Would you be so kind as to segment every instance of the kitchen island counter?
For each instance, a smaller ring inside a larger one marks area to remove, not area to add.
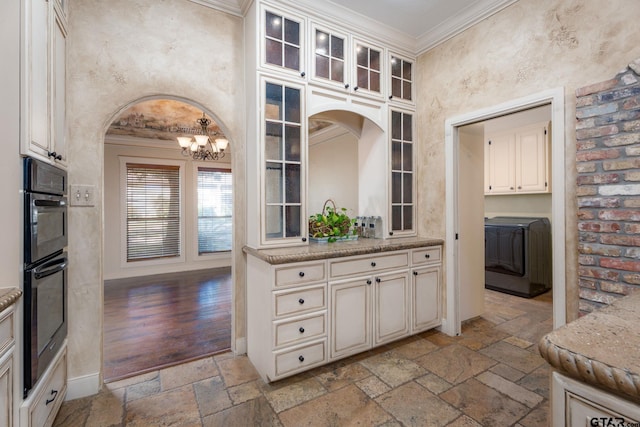
[[[8,288],[0,288],[0,311],[2,311],[8,307],[16,303],[22,295],[22,291],[20,289],[13,287]]]

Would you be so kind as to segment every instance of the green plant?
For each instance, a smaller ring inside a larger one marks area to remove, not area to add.
[[[330,199],[325,202],[322,212],[310,216],[309,221],[309,233],[311,237],[318,238],[328,237],[328,242],[334,242],[339,238],[349,235],[355,220],[350,218],[346,213],[347,209],[343,208],[337,209],[334,202]],[[333,205],[333,207],[327,205],[330,201]],[[355,230],[352,232],[355,234]]]

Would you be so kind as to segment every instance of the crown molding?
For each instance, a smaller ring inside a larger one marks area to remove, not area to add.
[[[211,8],[225,12],[236,16],[243,17],[246,12],[247,11],[252,0],[188,0],[194,3]]]
[[[452,38],[478,23],[518,1],[519,0],[487,0],[476,2],[453,17],[443,22],[436,27],[418,37],[415,52],[416,56],[420,55]]]

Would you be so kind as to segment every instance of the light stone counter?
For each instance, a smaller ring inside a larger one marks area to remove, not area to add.
[[[2,311],[13,304],[15,304],[22,295],[22,291],[17,288],[0,288],[0,311]]]
[[[624,396],[640,403],[640,290],[631,295],[623,298],[606,307],[574,321],[544,336],[539,343],[539,351],[549,364],[558,370],[573,378]]]
[[[306,246],[300,246],[270,249],[255,249],[247,246],[243,247],[243,251],[273,265],[278,264],[316,260],[348,256],[369,254],[439,245],[443,245],[443,240],[439,239],[416,237],[408,238],[384,239],[375,239],[363,238],[353,241],[342,241],[330,243],[310,243]]]

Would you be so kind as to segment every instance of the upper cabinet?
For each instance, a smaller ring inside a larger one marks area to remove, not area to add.
[[[304,78],[306,74],[305,51],[305,20],[301,17],[272,8],[262,7],[261,11],[262,25],[262,66],[266,68],[295,75]]]
[[[414,103],[414,96],[413,92],[414,88],[413,81],[413,61],[396,54],[390,54],[389,64],[390,72],[390,86],[388,99],[393,102],[410,103]]]
[[[66,161],[66,28],[65,1],[53,0],[29,0],[25,2],[24,43],[23,49],[22,112],[23,121],[21,140],[21,154],[35,157],[65,166]]]
[[[487,134],[485,138],[485,195],[537,193],[548,193],[550,188],[549,148],[549,140],[550,134],[548,121],[493,134]]]
[[[390,113],[391,119],[391,134],[390,149],[391,155],[390,180],[391,186],[390,190],[391,196],[390,226],[389,235],[397,237],[403,235],[414,234],[415,200],[415,167],[413,143],[414,139],[414,121],[412,112],[392,109]]]
[[[370,44],[356,39],[354,42],[354,55],[355,61],[353,81],[355,85],[352,91],[362,94],[366,94],[381,99],[383,96],[383,61],[384,57],[382,48]]]
[[[348,36],[314,23],[312,26],[312,43],[313,49],[312,72],[312,81],[322,84],[326,84],[336,88],[348,90],[350,85],[348,75],[349,65],[347,61],[348,57],[347,53],[349,44]]]

